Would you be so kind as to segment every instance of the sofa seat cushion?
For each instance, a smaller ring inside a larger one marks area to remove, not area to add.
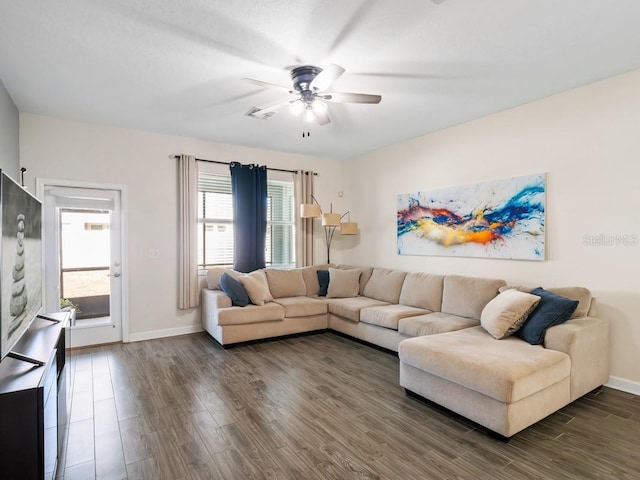
[[[409,365],[488,396],[507,404],[518,401],[555,384],[569,377],[571,367],[569,355],[529,344],[513,336],[497,341],[480,326],[453,332],[413,338],[402,341],[399,347],[399,356],[401,361]]]
[[[399,320],[408,317],[430,313],[430,311],[423,309],[404,305],[392,304],[393,305],[375,306],[363,308],[360,313],[360,320],[361,322],[379,326],[395,330],[398,330],[398,326]]]
[[[285,315],[285,307],[271,301],[260,306],[250,304],[245,307],[232,307],[218,310],[218,325],[222,326],[229,325],[234,325],[256,323],[268,321],[274,321],[283,320]]]
[[[314,298],[295,296],[297,297],[277,298],[274,302],[284,307],[285,311],[285,317],[289,318],[296,317],[301,317],[326,314],[327,312],[327,304],[325,300],[315,299]]]
[[[438,312],[422,315],[402,319],[399,323],[398,330],[400,334],[413,337],[451,332],[479,325],[479,321],[474,319]]]
[[[378,300],[360,296],[361,297],[330,299],[327,300],[328,308],[328,312],[355,322],[360,322],[360,313],[363,308],[375,306],[389,305],[389,303]]]

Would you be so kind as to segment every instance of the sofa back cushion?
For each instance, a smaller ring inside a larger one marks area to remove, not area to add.
[[[341,264],[336,267],[336,268],[344,270],[348,270],[359,269],[361,272],[359,283],[359,295],[364,295],[364,289],[369,280],[371,276],[373,271],[373,267],[362,267],[349,265],[345,265]]]
[[[305,267],[300,268],[304,279],[306,290],[306,296],[314,296],[319,294],[320,286],[318,279],[317,270],[323,270],[327,271],[330,265],[328,264],[323,264],[321,265],[317,265]]]
[[[277,269],[268,269],[270,268],[264,270],[266,275],[269,289],[273,298],[280,298],[301,296],[305,296],[307,291],[305,283],[301,269],[293,269],[289,270]]]
[[[444,276],[425,273],[415,273],[408,273],[405,278],[402,287],[399,299],[400,304],[429,310],[433,312],[439,312],[441,308]]]
[[[546,290],[560,296],[578,301],[578,305],[570,318],[578,318],[588,316],[591,308],[592,300],[592,294],[587,288],[581,287],[559,287],[555,288],[547,288]]]
[[[207,287],[212,290],[221,290],[220,283],[220,279],[223,274],[227,273],[237,279],[241,274],[229,268],[213,268],[207,270],[206,278],[207,282]]]
[[[402,286],[407,272],[378,267],[375,267],[363,291],[364,296],[394,304],[398,303]]]
[[[551,292],[566,298],[580,302],[570,318],[578,318],[588,316],[595,316],[595,299],[587,288],[581,287],[556,287],[554,288],[546,288],[546,291]],[[523,292],[529,293],[537,287],[532,287],[517,285],[508,285],[500,288],[500,292],[510,289],[516,289]]]
[[[441,312],[479,320],[483,309],[489,302],[498,295],[500,287],[506,285],[505,280],[462,276],[454,275],[449,275],[444,278]]]

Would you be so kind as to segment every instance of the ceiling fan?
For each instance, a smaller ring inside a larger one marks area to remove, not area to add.
[[[291,112],[296,115],[304,115],[304,120],[308,122],[316,121],[320,125],[330,124],[327,102],[376,104],[380,103],[382,97],[378,95],[356,93],[338,92],[329,90],[335,81],[345,72],[344,68],[338,65],[332,64],[323,69],[317,66],[307,65],[296,67],[291,70],[292,88],[258,80],[247,78],[242,79],[258,86],[283,90],[297,97],[264,107],[254,107],[246,114],[255,118],[268,119],[283,107],[288,106]]]

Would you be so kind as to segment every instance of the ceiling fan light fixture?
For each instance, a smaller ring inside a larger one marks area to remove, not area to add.
[[[315,114],[313,108],[309,105],[308,104],[305,110],[304,117],[305,122],[310,123],[314,122],[315,118]]]
[[[291,102],[289,106],[290,111],[293,115],[298,116],[300,116],[304,109],[304,105],[302,101],[300,100],[296,100],[292,102]]]
[[[313,110],[316,115],[324,115],[327,113],[328,109],[327,104],[324,102],[318,99],[316,99],[312,104],[312,108]]]

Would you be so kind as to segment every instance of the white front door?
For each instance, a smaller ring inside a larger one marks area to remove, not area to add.
[[[123,276],[125,272],[122,259],[123,245],[121,204],[123,190],[118,188],[101,188],[82,186],[74,183],[42,180],[38,182],[38,195],[43,200],[44,272],[44,308],[45,312],[59,311],[66,304],[74,305],[76,318],[70,337],[71,347],[76,347],[123,341]]]

